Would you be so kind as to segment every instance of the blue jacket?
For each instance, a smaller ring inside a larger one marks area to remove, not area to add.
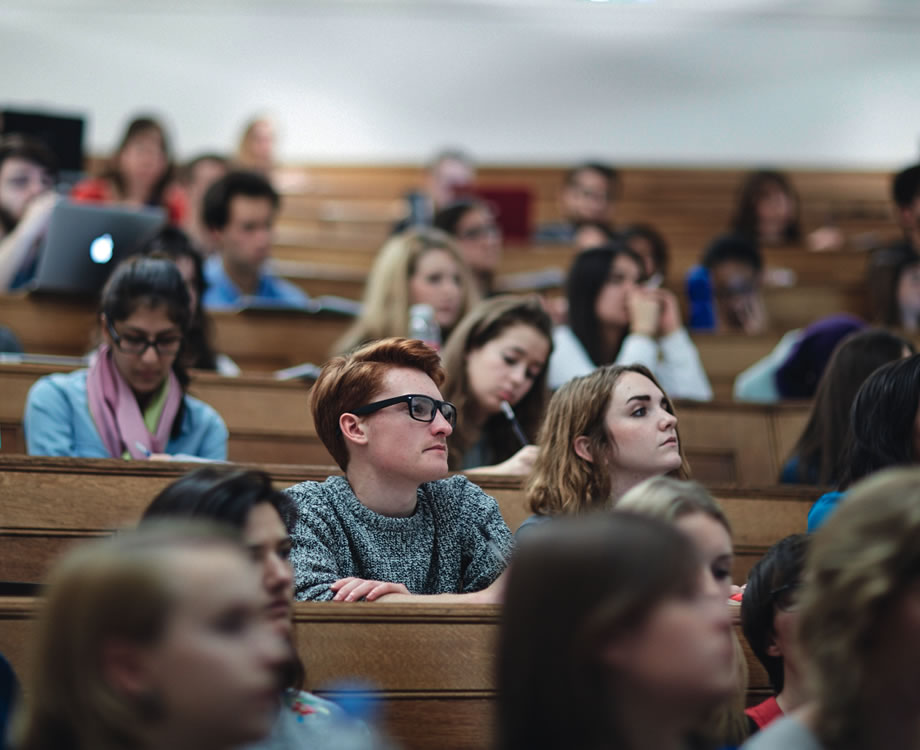
[[[110,457],[103,443],[89,409],[86,384],[87,370],[78,370],[70,373],[48,375],[35,382],[28,393],[23,423],[28,454],[33,455],[103,458]],[[167,443],[166,452],[170,454],[184,454],[210,460],[226,460],[228,431],[219,414],[210,406],[190,396],[185,395],[180,434]]]
[[[819,498],[812,507],[809,512],[807,529],[809,533],[816,531],[839,504],[845,495],[844,492],[835,491],[826,493]]]
[[[207,288],[202,298],[202,305],[208,309],[234,309],[248,304],[275,305],[282,307],[303,308],[309,306],[309,297],[298,287],[290,282],[265,273],[260,273],[258,289],[254,295],[243,295],[227,275],[219,257],[213,255],[205,262],[204,271]]]

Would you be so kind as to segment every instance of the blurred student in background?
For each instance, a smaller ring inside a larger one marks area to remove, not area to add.
[[[415,226],[432,226],[436,213],[464,196],[473,184],[476,176],[476,168],[472,157],[460,149],[450,148],[441,151],[434,156],[425,168],[423,187],[406,195],[407,215],[394,226],[393,233],[398,233]]]
[[[758,247],[792,245],[800,243],[802,234],[799,223],[799,199],[789,179],[782,173],[770,170],[752,172],[746,177],[739,191],[735,211],[730,228],[732,233],[745,237]]]
[[[187,208],[182,228],[202,255],[208,255],[212,252],[211,239],[203,217],[204,197],[211,185],[226,174],[229,168],[226,158],[216,153],[204,153],[193,158],[185,164],[179,175],[179,184],[184,194],[184,198]]]
[[[560,196],[561,221],[542,225],[535,233],[534,240],[538,243],[552,243],[571,244],[578,224],[588,221],[604,222],[611,223],[614,212],[614,203],[621,190],[621,179],[618,171],[609,165],[598,162],[585,162],[574,167],[566,173]]]
[[[487,297],[493,295],[495,277],[502,255],[502,233],[491,207],[484,201],[472,198],[455,201],[439,211],[434,218],[434,226],[454,237],[466,262],[474,275],[479,297]]]
[[[57,201],[54,187],[57,176],[56,158],[40,140],[27,136],[8,135],[0,137],[0,293],[27,285],[34,275],[37,267],[39,243],[47,229],[52,210]]]

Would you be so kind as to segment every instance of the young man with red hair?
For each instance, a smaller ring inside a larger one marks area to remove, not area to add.
[[[456,407],[442,399],[439,387],[445,376],[437,353],[417,340],[384,339],[326,363],[312,391],[311,405],[317,433],[346,476],[330,476],[325,482],[304,482],[286,490],[299,506],[300,516],[293,537],[292,559],[298,600],[415,600],[424,594],[441,600],[488,602],[500,600],[501,578],[511,546],[511,536],[495,501],[463,476],[447,477],[447,440],[456,421]]]

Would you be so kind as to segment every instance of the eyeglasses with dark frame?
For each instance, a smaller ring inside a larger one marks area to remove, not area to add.
[[[455,405],[449,402],[440,400],[421,394],[409,394],[374,402],[354,409],[349,412],[357,416],[370,414],[390,406],[402,403],[408,403],[408,413],[411,418],[417,421],[429,423],[433,422],[439,412],[443,415],[445,419],[452,428],[456,427],[457,415],[457,410]]]
[[[118,334],[110,320],[106,316],[106,327],[117,349],[123,353],[141,356],[152,346],[159,357],[170,356],[177,353],[181,347],[183,339],[181,335],[171,336],[160,339],[137,338]]]

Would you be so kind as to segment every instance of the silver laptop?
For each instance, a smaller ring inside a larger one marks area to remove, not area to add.
[[[96,294],[101,290],[111,272],[120,261],[136,252],[141,244],[165,224],[165,212],[158,208],[130,208],[122,206],[78,203],[63,199],[53,209],[40,252],[36,274],[30,286],[31,291]]]

